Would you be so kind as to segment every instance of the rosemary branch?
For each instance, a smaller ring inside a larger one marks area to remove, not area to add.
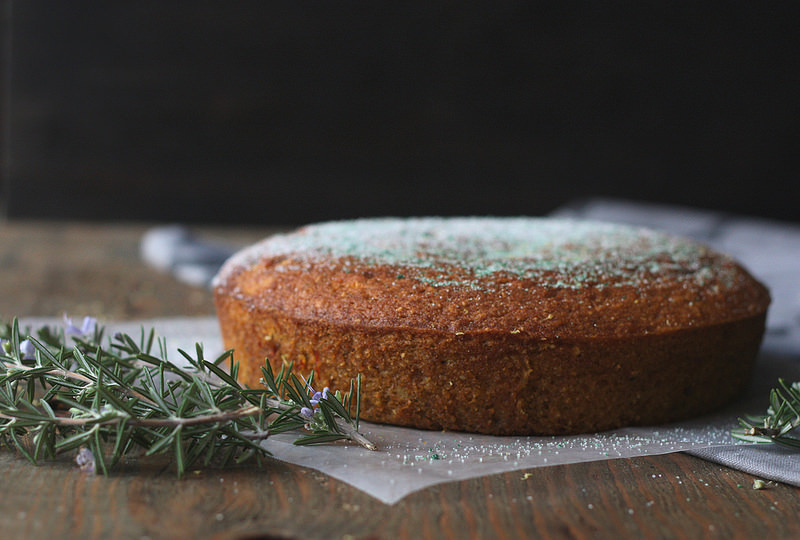
[[[347,436],[346,438],[355,442],[365,448],[371,450],[378,450],[374,443],[373,443],[357,430],[357,425],[339,418],[334,418],[339,432]],[[273,408],[285,410],[293,407],[274,399],[267,398],[265,401],[266,405]]]
[[[152,426],[187,425],[209,424],[217,422],[224,422],[261,413],[262,408],[254,406],[248,406],[235,411],[188,418],[181,418],[157,419],[150,418],[140,419],[130,419],[127,421],[135,425]],[[352,423],[346,422],[339,418],[335,418],[338,431],[347,436],[347,438],[370,450],[377,450],[376,446],[353,427]],[[52,375],[76,379],[88,383],[93,383],[92,379],[77,373],[60,369],[55,369],[41,372],[42,375]],[[284,411],[291,410],[296,406],[292,403],[269,398],[265,398],[265,403],[267,407]],[[63,425],[79,425],[86,422],[85,419],[57,416],[48,420],[52,423]],[[157,404],[142,394],[131,388],[121,388],[120,391],[156,406]],[[35,369],[31,366],[16,365],[12,369],[24,371]],[[217,384],[207,376],[205,381],[212,385]],[[14,418],[4,415],[0,412],[0,418]],[[107,421],[104,423],[111,423],[114,421]]]
[[[221,464],[238,463],[270,455],[259,442],[278,432],[299,431],[295,444],[318,444],[346,438],[374,451],[375,446],[358,432],[360,405],[360,376],[352,382],[348,393],[313,390],[313,372],[303,381],[285,364],[276,375],[267,361],[263,367],[263,388],[242,387],[237,380],[238,366],[229,350],[210,362],[204,358],[202,344],[196,344],[194,356],[179,350],[189,366],[181,367],[168,360],[166,341],[143,329],[138,342],[126,334],[117,334],[103,345],[103,330],[89,317],[79,329],[66,319],[66,329],[39,328],[35,336],[29,332],[21,333],[17,320],[0,326],[0,444],[16,448],[33,463],[79,447],[78,460],[82,468],[89,462],[105,474],[125,456],[140,450],[147,455],[172,452],[179,477],[196,462]],[[219,367],[228,362],[228,372]]]
[[[739,419],[740,428],[732,431],[732,436],[743,441],[758,443],[772,443],[791,448],[800,449],[800,437],[791,435],[800,427],[800,382],[788,383],[784,379],[779,379],[777,388],[773,388],[770,392],[770,404],[765,415],[748,417]]]

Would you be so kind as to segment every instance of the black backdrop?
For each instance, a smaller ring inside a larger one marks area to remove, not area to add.
[[[799,11],[792,4],[725,4],[724,8],[665,2],[622,8],[553,3],[549,6],[507,1],[463,2],[228,2],[4,0],[4,200],[8,217],[145,220],[285,224],[370,215],[540,214],[575,198],[606,196],[681,204],[791,220],[799,219],[800,74],[797,52]]]

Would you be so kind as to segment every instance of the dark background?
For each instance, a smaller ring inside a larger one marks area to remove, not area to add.
[[[3,19],[3,201],[8,218],[103,219],[280,224],[374,215],[539,214],[578,198],[601,196],[680,204],[788,220],[800,220],[798,14],[795,4],[722,4],[725,8],[666,2],[620,7],[512,2],[229,2],[1,0]]]

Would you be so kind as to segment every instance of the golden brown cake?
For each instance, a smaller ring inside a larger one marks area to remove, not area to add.
[[[239,252],[224,265],[214,282],[215,301],[225,346],[235,348],[242,382],[256,387],[265,357],[278,369],[283,361],[292,361],[301,374],[315,370],[318,384],[345,390],[358,372],[363,376],[362,419],[421,428],[500,434],[568,434],[671,421],[707,412],[728,402],[745,387],[762,338],[769,292],[732,259],[691,241],[644,229],[592,222],[522,218],[423,218],[419,219],[371,219],[325,223],[273,237]]]

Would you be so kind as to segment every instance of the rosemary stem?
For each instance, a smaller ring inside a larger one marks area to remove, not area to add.
[[[375,444],[370,441],[352,426],[342,422],[337,419],[336,421],[337,425],[342,431],[343,433],[347,434],[349,438],[363,447],[369,450],[375,451],[377,448]]]
[[[79,426],[93,423],[97,425],[115,424],[121,421],[133,425],[151,427],[163,427],[188,426],[226,422],[249,416],[253,416],[263,412],[260,407],[252,405],[232,411],[222,412],[214,414],[183,418],[177,417],[163,418],[127,418],[121,416],[106,420],[94,422],[94,418],[57,416],[51,418],[51,423],[63,426]],[[352,426],[337,419],[337,426],[349,438],[363,447],[370,450],[377,450],[376,445],[369,440]],[[277,400],[267,399],[267,404],[272,408],[288,409],[292,407]],[[269,431],[258,433],[252,438],[262,440],[268,437]],[[15,420],[17,419],[13,416],[0,413],[0,418]]]
[[[256,406],[249,406],[232,411],[220,412],[214,414],[184,418],[176,417],[165,419],[150,418],[134,419],[133,423],[137,425],[153,427],[164,426],[188,426],[221,422],[226,422],[237,419],[259,414],[262,410]]]
[[[259,407],[251,405],[237,410],[184,418],[179,417],[159,418],[134,418],[122,416],[116,416],[107,420],[95,421],[97,419],[90,417],[70,417],[57,415],[50,418],[50,423],[65,426],[79,426],[91,423],[96,425],[115,424],[121,421],[133,425],[151,427],[165,427],[188,426],[226,422],[249,416],[253,416],[262,412]],[[15,416],[0,413],[0,418],[16,420]]]

